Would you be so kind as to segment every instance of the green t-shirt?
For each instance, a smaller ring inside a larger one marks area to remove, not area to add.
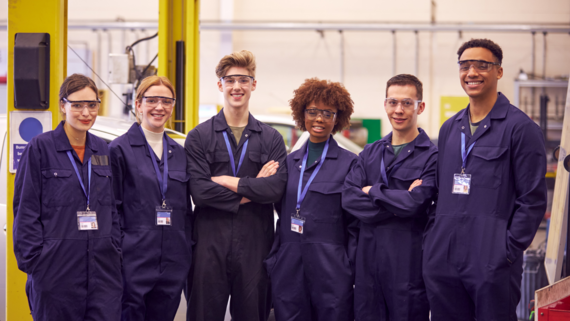
[[[471,122],[471,120],[470,113],[468,113],[470,127],[471,133],[473,136],[475,132],[479,126],[482,120],[478,122],[474,123]]]
[[[480,121],[476,123],[471,123],[471,120],[469,120],[470,124],[471,134],[474,135],[474,134],[481,122],[482,121]]]
[[[237,144],[239,144],[241,137],[246,126],[242,127],[237,127],[229,126],[231,130],[232,134],[233,134]]]
[[[309,152],[306,166],[308,167],[310,166],[321,157],[323,151],[326,144],[326,141],[319,143],[312,143],[309,139]]]
[[[401,151],[402,151],[404,147],[408,145],[410,143],[404,143],[406,144],[397,145],[393,145],[392,144],[393,150],[395,157],[397,157]]]

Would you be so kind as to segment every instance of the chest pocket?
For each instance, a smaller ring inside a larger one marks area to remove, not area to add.
[[[92,166],[93,173],[91,185],[97,192],[97,198],[99,203],[104,206],[109,206],[113,205],[111,194],[112,192],[112,187],[111,183],[112,171],[106,166]],[[92,195],[90,198],[93,200]]]
[[[181,209],[185,211],[188,205],[187,202],[188,197],[187,193],[189,193],[188,186],[188,181],[191,176],[184,171],[177,171],[169,170],[168,174],[169,178],[167,194],[167,203],[174,208],[178,210]]]
[[[259,151],[255,151],[251,150],[253,151],[248,151],[248,157],[251,163],[253,163],[256,171],[255,172],[255,176],[259,172],[265,163],[267,163],[268,159],[268,154],[260,153]]]
[[[258,151],[249,151],[249,159],[253,162],[264,164],[268,161],[268,155],[269,154],[261,153]]]
[[[301,207],[301,213],[303,210],[303,205],[304,205],[310,208],[311,214],[315,222],[330,223],[336,223],[340,220],[342,212],[341,199],[341,195],[343,183],[339,182],[313,182],[309,187],[309,191]]]
[[[227,151],[223,151],[219,151],[207,152],[206,155],[206,160],[209,164],[229,162],[229,155]]]
[[[478,186],[488,188],[496,188],[500,186],[504,169],[507,148],[503,147],[495,147],[479,146],[475,145],[467,160],[466,169],[466,173],[471,174],[472,176],[472,186]]]
[[[77,182],[77,177],[71,177],[76,175],[71,170],[55,169],[48,169],[46,170],[42,170],[43,181],[42,192],[43,193],[42,202],[47,207],[70,206],[69,191],[71,186],[75,187],[74,178]],[[78,183],[76,187],[80,188]]]
[[[410,182],[410,183],[417,179],[421,178],[422,169],[420,168],[409,168],[399,167],[401,168],[397,168],[391,176],[391,178],[401,181],[406,182]]]

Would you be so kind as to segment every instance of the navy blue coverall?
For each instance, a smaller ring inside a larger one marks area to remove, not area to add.
[[[274,237],[274,223],[273,204],[281,199],[287,181],[286,152],[283,137],[274,129],[258,121],[250,114],[247,124],[237,145],[222,111],[215,116],[194,128],[188,135],[185,143],[191,177],[191,192],[195,206],[195,221],[193,235],[195,242],[192,266],[188,282],[189,294],[187,320],[224,321],[228,299],[231,295],[230,312],[234,321],[265,321],[269,315],[271,303],[269,281],[262,262],[269,253]],[[241,178],[236,193],[212,181],[211,176],[234,175],[230,166],[237,166],[246,140],[249,140],[243,163],[236,176]],[[271,160],[278,161],[280,166],[276,174],[263,178],[256,178],[263,165]],[[236,164],[231,164],[223,133],[227,134]],[[241,198],[245,197],[252,202],[240,205]]]
[[[191,229],[192,209],[190,201],[190,190],[185,149],[166,135],[167,145],[162,147],[167,151],[168,171],[166,205],[172,209],[170,226],[159,226],[156,222],[156,207],[162,205],[162,196],[146,139],[140,129],[140,125],[134,123],[127,133],[114,140],[110,145],[111,160],[114,179],[114,189],[117,208],[120,218],[122,234],[123,270],[124,291],[122,301],[122,320],[140,321],[145,320],[173,320],[180,303],[180,298],[191,263]],[[164,160],[155,156],[161,175],[164,170]]]
[[[117,321],[120,316],[120,300],[122,292],[120,236],[119,219],[115,209],[112,188],[112,176],[107,145],[104,141],[87,132],[83,164],[70,144],[61,122],[55,130],[38,135],[31,140],[24,151],[17,171],[13,204],[14,214],[13,237],[15,254],[19,269],[28,274],[26,292],[33,318],[37,321],[66,320],[102,320]],[[79,230],[77,212],[87,210],[87,199],[68,155],[67,151],[71,151],[84,185],[90,194],[89,208],[97,214],[98,230]],[[88,184],[88,161],[92,156],[98,160],[92,161],[91,184]]]
[[[488,115],[481,122],[472,137],[470,128],[468,112],[469,106],[445,122],[440,131],[437,183],[439,188],[439,195],[433,225],[428,231],[424,245],[424,277],[431,309],[432,320],[517,320],[515,310],[520,298],[520,289],[522,274],[523,251],[529,246],[546,211],[546,185],[545,181],[546,161],[544,140],[539,127],[523,112],[511,104],[503,94],[499,93],[497,101]],[[476,142],[466,161],[465,174],[472,174],[470,195],[452,194],[455,173],[461,173],[461,133],[465,134],[465,148]]]
[[[291,217],[296,214],[297,194],[302,161],[307,149],[307,143],[300,149],[290,154],[287,158],[288,178],[286,191],[280,203],[275,205],[280,217],[277,226],[276,237],[270,254],[266,261],[266,265],[271,281],[275,317],[277,321],[353,321],[353,270],[356,252],[357,230],[357,220],[343,210],[341,204],[341,194],[344,180],[358,156],[340,147],[332,137],[324,163],[310,185],[307,193],[300,207],[300,215],[306,219],[302,234],[291,231]],[[307,164],[303,177],[303,190],[317,165],[320,158],[314,164]]]
[[[392,143],[392,133],[372,144],[366,146],[360,155],[359,160],[346,179],[342,196],[343,208],[361,220],[356,263],[355,296],[355,319],[359,321],[386,320],[428,320],[429,309],[422,274],[422,242],[424,229],[428,220],[428,212],[436,196],[435,177],[437,158],[437,149],[423,130],[419,129],[419,134],[415,139],[402,149],[398,156],[394,157]],[[389,184],[383,181],[380,166],[383,155]],[[422,179],[422,184],[409,192],[409,187],[417,179]],[[372,186],[368,195],[361,190],[366,186]]]

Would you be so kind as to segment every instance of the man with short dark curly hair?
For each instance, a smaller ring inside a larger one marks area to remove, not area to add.
[[[431,320],[502,320],[517,321],[516,308],[521,296],[520,287],[523,268],[523,252],[530,244],[546,211],[546,160],[544,139],[540,129],[529,117],[516,107],[501,93],[497,91],[498,81],[503,75],[502,61],[503,55],[501,48],[489,39],[472,39],[461,46],[457,52],[460,83],[469,98],[469,105],[444,123],[440,130],[437,182],[439,192],[436,212],[424,242],[424,275],[431,311]]]
[[[422,82],[413,75],[402,74],[395,76],[388,81],[384,106],[393,131],[382,139],[365,147],[361,153],[358,162],[352,169],[345,181],[342,198],[343,208],[361,221],[356,257],[355,300],[355,319],[359,321],[386,320],[402,320],[429,321],[429,308],[422,276],[422,237],[436,193],[435,182],[437,149],[423,130],[417,127],[417,118],[425,109],[425,104],[422,100]]]

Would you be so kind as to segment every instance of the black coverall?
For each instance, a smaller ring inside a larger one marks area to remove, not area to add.
[[[191,178],[191,194],[195,205],[194,242],[192,269],[188,278],[188,303],[187,320],[198,321],[211,321],[224,320],[228,297],[231,296],[230,311],[233,321],[254,321],[267,319],[271,305],[269,282],[263,263],[271,248],[274,237],[274,226],[273,203],[280,200],[286,186],[287,174],[285,160],[287,156],[283,138],[275,129],[258,121],[250,114],[248,123],[237,146],[222,110],[218,115],[199,125],[188,134],[185,145],[187,153]],[[230,190],[212,181],[211,176],[233,175],[231,166],[237,167],[245,141],[249,140],[243,163],[237,174],[240,179],[237,193]],[[276,174],[266,178],[255,178],[262,166],[270,160],[278,161],[280,166]],[[230,163],[230,158],[223,135],[223,131],[227,132],[236,165]],[[242,197],[248,198],[251,202],[240,205]]]

